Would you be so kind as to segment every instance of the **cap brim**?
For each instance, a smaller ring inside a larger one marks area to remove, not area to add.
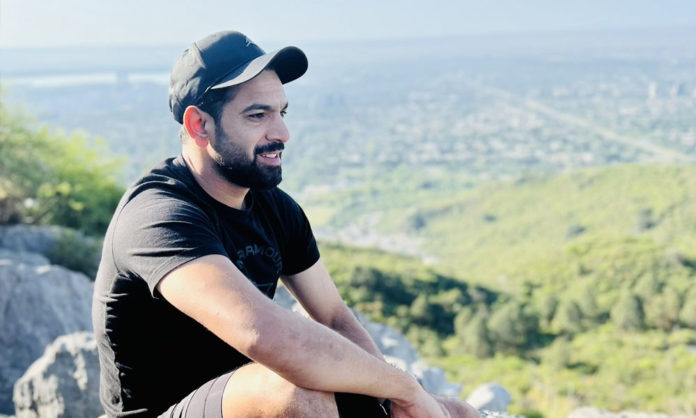
[[[271,65],[279,77],[283,84],[287,83],[296,79],[303,75],[306,71],[308,67],[308,62],[305,54],[298,47],[289,46],[276,51],[265,54],[236,69],[231,73],[227,75],[219,82],[209,89],[218,89],[237,85],[245,82],[253,78]]]

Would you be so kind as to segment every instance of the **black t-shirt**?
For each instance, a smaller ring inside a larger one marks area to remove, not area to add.
[[[204,327],[169,304],[155,288],[160,279],[178,266],[205,255],[219,254],[228,257],[258,289],[269,297],[273,297],[279,276],[298,273],[312,266],[320,257],[308,220],[296,202],[278,188],[262,191],[249,190],[244,211],[231,208],[210,197],[196,182],[181,156],[167,160],[130,187],[121,200],[105,236],[101,262],[95,284],[92,313],[101,366],[100,398],[108,416],[140,415],[149,416],[158,414],[208,380],[250,361]]]

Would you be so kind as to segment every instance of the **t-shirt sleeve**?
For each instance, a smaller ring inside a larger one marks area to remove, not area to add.
[[[161,279],[175,268],[202,256],[216,254],[228,256],[215,230],[215,226],[208,215],[198,206],[179,197],[170,195],[164,191],[148,190],[138,195],[125,205],[118,217],[112,239],[113,258],[119,270],[129,275],[139,277],[145,280],[152,294],[156,296],[155,287]]]
[[[299,273],[307,269],[316,263],[320,256],[315,237],[314,236],[308,219],[301,208],[290,196],[278,189],[279,195],[279,213],[282,220],[282,224],[284,231],[283,237],[284,241],[281,245],[281,251],[283,258],[283,275],[290,275]]]

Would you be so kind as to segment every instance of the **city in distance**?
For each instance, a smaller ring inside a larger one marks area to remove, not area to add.
[[[284,155],[285,175],[283,186],[317,214],[314,224],[321,236],[344,229],[343,239],[371,242],[366,230],[374,219],[373,209],[360,210],[360,195],[343,195],[341,204],[328,208],[322,196],[366,187],[440,190],[446,193],[487,180],[513,178],[525,173],[550,173],[618,163],[692,163],[696,158],[696,129],[693,118],[696,102],[696,29],[586,32],[510,36],[496,35],[472,37],[302,45],[311,59],[308,75],[286,87],[291,105],[287,119],[292,139]],[[168,70],[182,46],[133,47],[2,50],[4,96],[10,103],[20,103],[42,122],[68,131],[83,130],[93,136],[104,138],[115,153],[127,156],[124,185],[160,159],[179,153],[178,126],[171,118],[167,105]],[[383,201],[373,192],[373,208],[398,204],[393,198]],[[353,207],[349,221],[344,208]]]

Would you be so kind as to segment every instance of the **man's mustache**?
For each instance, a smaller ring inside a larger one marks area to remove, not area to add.
[[[265,153],[272,152],[280,151],[284,150],[284,144],[282,143],[271,143],[265,145],[259,146],[255,148],[254,153],[257,155]]]

